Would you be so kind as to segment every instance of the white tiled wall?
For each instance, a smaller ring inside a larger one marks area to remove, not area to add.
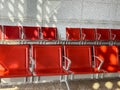
[[[111,26],[112,28],[114,23],[114,25],[117,24],[112,21],[120,21],[120,16],[119,18],[120,12],[120,1],[118,0],[0,0],[0,24],[10,24],[35,25],[40,25],[50,23],[52,22],[57,23],[66,23],[69,25],[73,25],[69,23],[80,24],[81,24],[80,27],[83,24],[85,24],[89,26],[87,27],[91,26],[91,21],[97,28],[96,24],[98,24],[106,23],[106,25],[111,24]],[[104,28],[104,24],[103,25]],[[100,26],[102,26],[101,24]],[[119,25],[119,22],[118,23]]]
[[[118,0],[0,0],[0,24],[5,25],[3,24],[12,25],[29,25],[52,26],[57,26],[58,28],[58,32],[63,35],[60,36],[65,37],[65,28],[66,26],[77,27],[87,27],[114,28],[120,28],[120,1]]]

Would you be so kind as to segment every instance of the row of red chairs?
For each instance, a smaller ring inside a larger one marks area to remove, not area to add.
[[[33,40],[41,40],[39,39],[48,40],[58,40],[59,38],[58,39],[57,27],[46,27],[30,26],[22,26],[24,27],[20,26],[0,26],[0,39],[8,39],[6,40],[16,39]],[[92,41],[97,40],[105,40],[103,41],[114,40],[119,41],[120,39],[120,29],[103,29],[87,28],[66,28],[66,40],[94,40]]]
[[[41,28],[38,26],[22,26],[24,27],[20,26],[0,26],[0,38],[1,40],[3,36],[3,39],[9,40],[13,39],[17,39],[20,40],[18,39],[33,40],[37,40],[41,39],[48,40],[56,40],[57,38],[57,28],[55,27],[41,27]],[[22,34],[23,32],[23,36],[22,38]]]
[[[63,45],[65,46],[59,45],[31,45],[33,46],[25,45],[1,45],[0,48],[0,77],[3,78],[17,77],[36,76],[46,76],[67,75],[72,73],[73,74],[90,74],[110,72],[118,72],[120,71],[119,58],[119,51],[118,46],[90,46],[70,45]],[[64,50],[64,55],[63,53]],[[94,65],[93,63],[94,60]],[[31,50],[30,48],[31,46]],[[94,59],[93,57],[94,55]]]
[[[92,28],[66,28],[66,38],[69,40],[94,40],[92,41],[97,40],[105,40],[103,41],[114,40],[119,41],[120,39],[120,29],[104,29],[96,28],[98,29]]]

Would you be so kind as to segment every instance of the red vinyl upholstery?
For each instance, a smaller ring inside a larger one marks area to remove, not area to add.
[[[96,33],[94,28],[82,28],[81,30],[82,30],[82,37],[84,37],[84,38],[82,38],[83,40],[96,40]],[[85,37],[84,36],[85,36]]]
[[[31,74],[29,70],[29,51],[28,53],[29,49],[29,46],[27,45],[1,45],[0,48],[0,77],[6,78],[4,77],[22,77],[31,76]]]
[[[120,40],[120,29],[111,29],[111,33],[112,37],[111,35],[112,40],[120,41],[118,40]]]
[[[120,71],[120,67],[119,63],[120,65],[119,60],[119,51],[117,46],[94,46],[94,52],[95,56],[96,56],[103,60],[104,62],[101,68],[102,69],[105,71],[110,72],[116,72]],[[98,63],[99,62],[95,62],[96,67]]]
[[[66,28],[66,39],[69,40],[80,40],[81,38],[81,33],[80,28]]]
[[[64,48],[65,56],[71,60],[71,65],[69,70],[73,73],[76,74],[86,74],[95,73],[95,71],[92,67],[92,60],[91,47],[90,46],[86,46],[72,45],[65,45]]]
[[[0,24],[0,39],[2,39],[2,33],[3,35],[2,30],[2,26]]]
[[[62,61],[62,46],[60,45],[33,45],[32,47],[33,57],[35,61],[35,66],[34,73],[35,71],[35,76],[48,76],[53,75],[51,76],[56,75],[58,75],[69,74],[65,71],[64,70],[62,66],[63,62]]]
[[[42,28],[43,39],[48,40],[57,40],[58,39],[57,34],[57,28],[55,27],[42,27],[41,30]]]
[[[25,26],[23,26],[24,39],[33,40],[38,40],[40,37],[39,38],[40,34],[40,27],[35,26],[37,27],[33,26],[35,27]]]
[[[4,28],[4,39],[10,39],[8,40],[13,39],[21,39],[21,35],[22,27],[20,26],[3,26]]]
[[[110,40],[110,29],[98,29],[96,30],[97,34],[97,40],[101,40],[106,41]],[[100,38],[99,39],[99,37],[100,37]]]

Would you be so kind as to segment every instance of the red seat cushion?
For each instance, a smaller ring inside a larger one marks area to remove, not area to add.
[[[57,75],[61,75],[70,74],[68,72],[62,69],[56,69],[52,68],[54,69],[47,69],[35,70],[37,76],[50,76]]]
[[[21,33],[22,27],[20,26],[3,26],[4,28],[4,39],[21,39],[21,35],[22,31]]]
[[[86,74],[91,73],[95,73],[95,72],[92,66],[92,60],[91,47],[90,46],[86,46],[72,45],[65,45],[64,48],[65,56],[69,58],[71,61],[70,71],[74,73],[75,74],[84,74],[82,73]]]
[[[24,38],[24,39],[33,40],[38,40],[40,37],[40,27],[35,26],[37,27],[25,26],[23,26]]]
[[[60,45],[33,45],[32,47],[33,57],[35,61],[35,67],[34,72],[35,70],[35,76],[44,76],[42,75],[49,76],[58,75],[69,74],[65,71],[64,70],[62,66],[63,62],[62,61],[62,46]]]
[[[114,34],[111,36],[113,38],[113,35],[115,35],[115,39],[114,40],[116,40],[119,41],[120,40],[120,29],[111,29],[111,34]],[[113,39],[112,40],[113,40]]]
[[[82,34],[85,34],[85,39],[83,40],[96,40],[96,33],[94,28],[82,28]]]
[[[101,34],[100,35],[100,39],[99,40],[106,40],[104,41],[110,40],[110,29],[98,29],[96,30],[97,34]],[[96,38],[98,39],[98,37]],[[99,35],[97,35],[97,36],[98,36]]]
[[[81,35],[80,28],[66,28],[66,39],[71,40],[80,40],[81,39]]]
[[[48,40],[57,40],[58,39],[57,34],[57,28],[55,27],[42,27],[41,30],[42,28],[43,39]]]
[[[104,62],[101,68],[102,69],[108,72],[116,72],[120,71],[119,55],[119,50],[117,46],[94,46],[94,52],[95,56],[96,56],[103,60]],[[95,62],[95,65],[99,64],[97,63],[99,62]],[[96,59],[95,57],[95,61],[98,61]]]
[[[30,76],[32,75],[30,71],[29,70],[29,46],[27,45],[1,45],[0,48],[0,67],[1,65],[0,69],[1,73],[0,71],[0,77],[21,77]]]

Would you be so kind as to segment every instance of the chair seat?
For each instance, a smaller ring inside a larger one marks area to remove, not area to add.
[[[35,76],[47,76],[60,75],[66,75],[70,74],[66,71],[62,69],[42,69],[40,70],[35,70]]]
[[[86,66],[85,68],[81,68],[77,69],[79,68],[75,69],[70,69],[71,72],[75,74],[87,74],[96,73],[93,68],[88,68],[90,67],[87,68]]]
[[[16,70],[10,70],[9,72],[9,70],[3,73],[0,73],[0,77],[5,77],[3,78],[12,77],[19,77],[32,76],[32,73],[30,71],[24,70],[20,70],[14,71]]]
[[[109,65],[103,68],[106,72],[120,72],[120,66],[116,65]]]

